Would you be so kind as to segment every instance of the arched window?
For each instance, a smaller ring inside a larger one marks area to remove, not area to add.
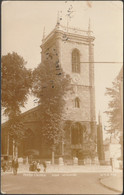
[[[80,73],[80,55],[78,50],[76,49],[75,48],[72,52],[72,72],[79,73]]]
[[[75,106],[76,108],[80,108],[80,101],[78,97],[76,98],[75,99]]]

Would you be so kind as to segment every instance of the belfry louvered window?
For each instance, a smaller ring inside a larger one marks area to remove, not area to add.
[[[72,72],[79,73],[80,73],[80,54],[78,50],[76,49],[75,48],[72,52]]]

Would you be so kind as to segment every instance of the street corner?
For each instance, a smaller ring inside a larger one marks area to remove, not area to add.
[[[122,193],[123,191],[123,177],[119,176],[115,173],[111,174],[101,174],[101,177],[99,178],[100,184],[107,188],[116,192]]]

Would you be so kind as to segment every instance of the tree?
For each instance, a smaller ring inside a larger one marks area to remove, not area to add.
[[[1,85],[2,93],[2,107],[6,116],[8,116],[9,120],[9,134],[13,137],[14,141],[16,138],[16,141],[22,138],[24,134],[22,131],[24,129],[24,125],[22,129],[22,123],[19,117],[20,113],[21,113],[20,108],[22,105],[24,108],[24,105],[28,97],[28,94],[31,87],[31,71],[26,69],[25,65],[26,63],[22,57],[17,54],[18,53],[13,52],[12,54],[8,53],[7,55],[2,56],[2,61],[1,59],[2,65],[1,71],[2,79]]]
[[[121,95],[122,81],[123,73],[122,68],[120,72],[112,84],[112,88],[106,88],[106,92],[105,95],[108,95],[111,99],[108,104],[108,111],[105,111],[109,118],[108,123],[109,123],[109,127],[107,131],[108,133],[113,134],[115,138],[119,138],[120,140],[120,144],[122,145],[121,150],[123,147],[123,135],[122,137],[123,131],[123,122],[122,105],[122,93]]]
[[[9,119],[20,114],[20,107],[23,106],[24,108],[24,105],[27,99],[30,87],[31,87],[31,71],[26,69],[25,65],[26,63],[22,57],[17,54],[18,53],[13,52],[12,54],[8,53],[7,55],[3,56],[1,61],[2,63],[2,69],[1,67],[2,73],[2,83],[1,87],[2,91],[2,106],[4,110],[4,114],[6,114],[9,118]]]
[[[112,81],[112,88],[106,88],[106,92],[105,95],[108,95],[111,99],[108,104],[108,111],[106,111],[104,112],[108,115],[109,119],[108,121],[109,123],[109,127],[108,131],[111,133],[112,132],[114,133],[115,131],[119,131],[121,130],[121,126],[122,118],[121,111],[120,94],[120,78],[117,77],[113,83]]]
[[[65,100],[64,98],[67,92],[71,89],[70,84],[70,80],[71,82],[69,75],[66,75],[61,68],[58,60],[55,61],[51,60],[46,60],[45,62],[41,64],[34,70],[33,75],[33,84],[32,91],[34,95],[38,98],[38,103],[40,108],[41,124],[40,134],[44,137],[44,139],[48,144],[54,148],[53,146],[55,146],[61,142],[64,137],[63,119],[65,104]]]

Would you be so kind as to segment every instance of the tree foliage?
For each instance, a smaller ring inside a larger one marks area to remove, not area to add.
[[[123,70],[122,68],[120,72],[112,84],[112,88],[107,88],[106,91],[106,95],[108,95],[111,99],[108,105],[108,111],[104,112],[109,116],[109,121],[108,119],[109,125],[109,130],[108,128],[107,132],[113,134],[114,138],[119,141],[119,142],[121,145],[121,155],[120,159],[124,158],[123,157],[123,122],[122,105],[122,84],[123,74]]]
[[[15,140],[16,140],[16,143],[21,143],[21,139],[22,140],[27,137],[25,135],[25,129],[26,131],[25,126],[22,120],[20,120],[19,116],[16,116],[12,118],[8,121],[8,131],[10,136]]]
[[[120,131],[121,129],[122,117],[121,110],[120,93],[120,84],[121,80],[120,79],[122,78],[118,77],[117,77],[113,83],[112,81],[112,88],[106,88],[106,92],[105,95],[108,95],[111,99],[108,104],[108,109],[105,113],[107,114],[109,118],[108,123],[109,121],[109,132],[111,132],[111,133],[116,131]]]
[[[65,103],[64,97],[67,92],[71,89],[70,86],[70,79],[69,75],[66,75],[63,71],[59,64],[58,60],[55,61],[51,60],[46,60],[45,62],[41,64],[34,70],[33,75],[33,84],[32,91],[34,95],[38,98],[38,103],[40,107],[41,125],[40,133],[44,136],[44,140],[46,140],[51,145],[59,143],[61,141],[64,134],[63,125],[63,118]]]
[[[25,65],[26,63],[22,57],[17,54],[18,53],[13,52],[12,54],[8,53],[7,55],[3,56],[2,57],[2,63],[1,72],[2,78],[1,82],[2,96],[2,107],[6,116],[8,116],[9,120],[8,132],[16,141],[22,138],[24,134],[23,129],[24,131],[24,126],[22,123],[22,122],[19,117],[21,110],[20,112],[20,107],[23,106],[24,108],[24,105],[27,99],[29,91],[31,87],[31,71],[26,69]]]
[[[11,118],[12,118],[20,113],[20,107],[23,106],[27,99],[28,95],[29,89],[31,86],[31,71],[26,69],[25,65],[26,63],[22,57],[17,54],[18,53],[13,52],[12,54],[8,53],[7,55],[3,56],[2,57],[2,69],[1,67],[2,73],[2,83],[1,87],[2,91],[2,106],[4,109],[4,113]]]

